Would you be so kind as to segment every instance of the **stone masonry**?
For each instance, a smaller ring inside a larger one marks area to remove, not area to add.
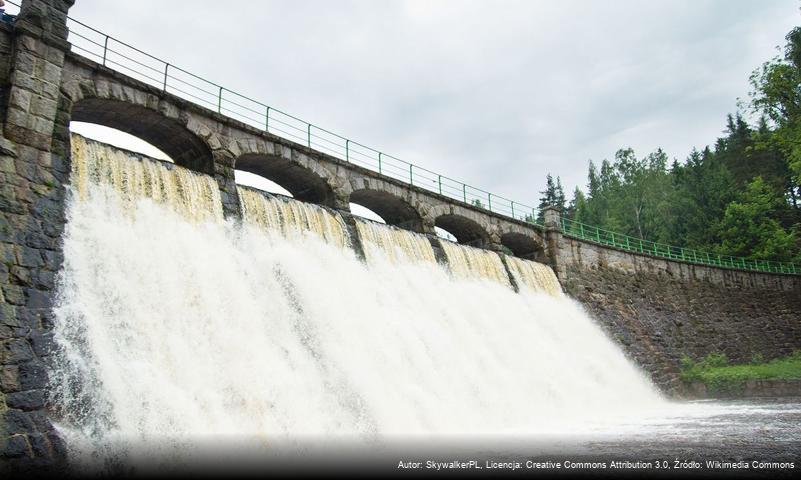
[[[685,355],[696,361],[711,353],[725,353],[732,362],[748,362],[756,355],[768,360],[790,354],[801,347],[801,276],[768,274],[705,266],[654,258],[564,237],[553,218],[548,222],[546,217],[548,251],[552,264],[566,291],[585,306],[588,311],[629,354],[666,391],[682,394],[682,386],[678,379],[680,360]]]
[[[64,227],[64,198],[70,167],[68,126],[71,119],[97,123],[136,135],[167,153],[179,164],[214,176],[219,184],[226,217],[237,218],[240,212],[233,170],[238,169],[260,174],[286,187],[297,199],[347,211],[349,200],[366,205],[396,226],[430,234],[436,225],[448,229],[462,243],[503,251],[551,264],[568,293],[581,302],[614,339],[667,390],[678,392],[677,365],[682,354],[696,359],[714,351],[725,353],[734,360],[748,360],[757,353],[769,359],[801,347],[801,276],[761,274],[657,259],[563,237],[553,212],[547,213],[545,228],[509,218],[391,178],[262,131],[186,101],[70,52],[67,41],[66,14],[74,0],[22,0],[22,10],[14,26],[0,22],[0,264],[0,468],[39,462],[57,466],[65,451],[47,416],[47,362],[52,349],[53,304],[57,275],[62,264],[61,237]]]
[[[0,457],[6,459],[5,466],[12,466],[19,460],[56,464],[63,452],[63,445],[55,434],[46,414],[46,362],[51,351],[53,318],[51,308],[57,273],[62,263],[60,240],[64,225],[64,185],[68,180],[68,145],[65,141],[66,127],[61,114],[62,128],[57,128],[62,102],[60,87],[67,33],[64,20],[73,0],[49,0],[24,3],[14,29],[5,24],[0,27],[0,51],[4,52],[0,66],[0,81],[2,85],[2,137],[0,141],[0,303]]]

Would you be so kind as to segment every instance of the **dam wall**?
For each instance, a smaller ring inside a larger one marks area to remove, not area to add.
[[[71,119],[92,122],[133,133],[169,154],[180,165],[215,177],[226,218],[242,216],[233,170],[256,172],[285,186],[297,199],[345,211],[351,199],[372,209],[396,226],[429,235],[437,225],[455,233],[459,242],[550,264],[568,294],[583,304],[592,316],[665,391],[681,393],[677,377],[680,359],[686,355],[696,360],[710,353],[724,353],[734,361],[747,361],[757,354],[769,359],[790,353],[801,345],[801,277],[703,266],[639,255],[566,237],[556,228],[533,225],[408,184],[257,129],[143,83],[70,51],[65,18],[72,0],[24,0],[22,13],[14,26],[0,23],[0,123],[0,345],[0,458],[33,459],[51,463],[63,453],[63,445],[50,422],[47,401],[47,363],[53,351],[53,307],[58,272],[62,270],[66,191],[71,171],[69,129]]]
[[[557,273],[566,292],[581,303],[653,378],[666,390],[680,394],[684,386],[677,381],[681,358],[685,356],[696,362],[711,353],[724,353],[732,363],[749,363],[754,357],[768,360],[788,355],[801,348],[801,276],[785,274],[770,274],[699,265],[679,261],[654,258],[567,237],[552,229],[549,234],[549,247]]]

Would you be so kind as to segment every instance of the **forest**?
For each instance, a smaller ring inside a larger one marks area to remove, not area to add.
[[[541,192],[539,211],[550,205],[556,206],[570,220],[661,243],[757,260],[801,262],[801,118],[801,27],[796,27],[786,35],[786,45],[782,53],[753,72],[750,78],[751,89],[747,102],[741,102],[738,113],[727,115],[723,137],[715,140],[712,146],[692,150],[683,161],[672,160],[660,149],[641,157],[629,148],[619,149],[612,160],[604,159],[599,165],[590,160],[586,190],[576,188],[568,202],[559,178],[547,174],[545,190]],[[749,125],[746,116],[757,119]]]

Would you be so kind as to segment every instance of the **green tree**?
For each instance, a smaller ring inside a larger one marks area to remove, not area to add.
[[[798,252],[798,239],[795,233],[785,230],[775,218],[775,213],[784,206],[778,201],[774,189],[760,177],[756,177],[747,187],[737,200],[730,203],[727,207],[719,227],[722,243],[718,249],[718,253],[749,257],[757,259],[788,261],[793,259],[793,252]]]
[[[795,190],[794,195],[798,194],[798,186],[801,182],[801,27],[796,27],[785,36],[787,42],[783,57],[777,57],[764,64],[752,74],[750,81],[752,86],[751,99],[753,109],[764,114],[776,127],[771,138],[772,143],[783,153],[794,176]]]
[[[542,223],[544,220],[544,210],[548,207],[556,207],[560,212],[564,212],[566,207],[566,200],[560,178],[558,177],[555,183],[552,176],[549,172],[546,176],[546,185],[545,190],[541,191],[540,201],[538,207],[537,223]]]

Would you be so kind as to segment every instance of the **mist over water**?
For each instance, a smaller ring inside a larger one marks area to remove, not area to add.
[[[194,444],[212,439],[234,439],[268,451],[274,445],[305,438],[375,442],[403,436],[533,435],[584,431],[590,425],[616,424],[622,416],[664,409],[668,403],[576,303],[563,295],[550,268],[520,259],[507,259],[521,292],[515,293],[499,255],[443,241],[450,268],[437,263],[427,237],[365,221],[357,221],[357,230],[367,258],[362,262],[350,248],[344,221],[333,211],[240,188],[244,222],[223,222],[214,179],[151,160],[127,157],[127,153],[73,136],[73,177],[64,244],[65,258],[56,310],[56,357],[51,390],[60,429],[74,457],[103,459],[171,452],[191,458]]]

